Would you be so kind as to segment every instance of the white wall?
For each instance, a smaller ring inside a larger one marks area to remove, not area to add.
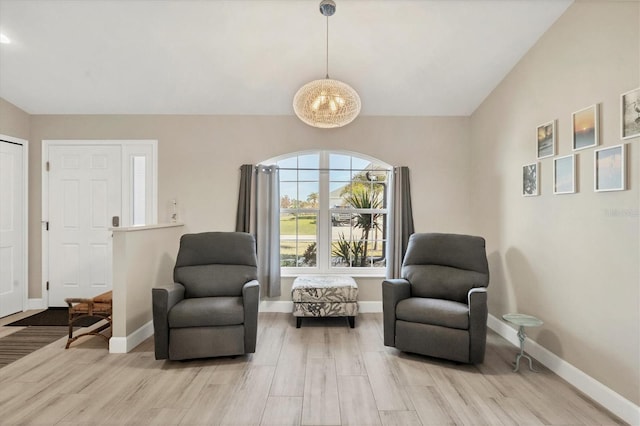
[[[110,344],[110,352],[127,352],[152,334],[152,329],[149,323],[152,321],[152,287],[173,283],[173,269],[178,252],[180,236],[183,232],[181,223],[127,228],[118,228],[113,230],[113,310],[112,337]]]
[[[629,189],[621,192],[593,193],[593,149],[577,151],[578,194],[552,195],[553,158],[541,159],[541,196],[521,197],[522,165],[536,161],[535,140],[536,125],[558,119],[558,156],[571,154],[571,113],[595,103],[601,106],[601,147],[620,144],[620,94],[640,86],[640,2],[575,2],[558,20],[474,113],[471,119],[472,155],[472,187],[475,230],[487,239],[491,276],[489,295],[490,313],[499,318],[505,313],[517,311],[534,315],[545,321],[544,326],[530,330],[529,335],[539,344],[636,404],[640,404],[640,240],[639,236],[640,200],[640,137],[627,141]]]
[[[239,183],[239,166],[246,163],[253,164],[286,153],[312,149],[330,149],[354,151],[375,157],[389,164],[409,166],[411,174],[415,225],[418,231],[471,232],[471,215],[468,180],[470,171],[469,117],[360,117],[344,128],[328,130],[309,127],[292,116],[66,116],[31,116],[30,181],[32,185],[30,192],[30,297],[40,297],[41,243],[40,217],[41,201],[41,139],[158,139],[159,223],[168,221],[171,199],[178,199],[180,221],[185,223],[184,232],[219,231],[234,230]],[[380,279],[361,280],[361,300],[380,300]],[[285,280],[282,300],[290,299],[287,286],[291,284]]]

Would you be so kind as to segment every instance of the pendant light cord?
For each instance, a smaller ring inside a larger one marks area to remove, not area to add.
[[[329,25],[329,16],[327,16],[326,19],[326,79],[329,79],[328,69],[329,61],[328,54],[329,56],[329,47],[328,43],[329,43],[328,39]]]

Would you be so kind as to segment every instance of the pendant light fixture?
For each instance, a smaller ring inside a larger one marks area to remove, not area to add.
[[[321,14],[327,18],[326,31],[326,78],[312,81],[299,88],[293,99],[293,107],[296,114],[302,121],[311,126],[319,128],[334,128],[341,127],[353,121],[358,115],[361,109],[361,103],[358,93],[350,86],[343,82],[329,78],[328,67],[328,18],[335,13],[336,7],[334,0],[322,0],[319,7]]]

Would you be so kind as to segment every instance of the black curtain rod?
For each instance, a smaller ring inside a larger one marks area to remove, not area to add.
[[[394,171],[389,169],[377,169],[373,170],[367,169],[351,169],[329,168],[291,168],[279,167],[279,170],[291,170],[314,171],[344,171],[367,172],[384,172],[386,173]],[[256,170],[261,166],[255,166]],[[270,167],[271,165],[267,166],[262,167]]]

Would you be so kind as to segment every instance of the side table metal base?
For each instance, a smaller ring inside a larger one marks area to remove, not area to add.
[[[540,372],[533,368],[532,358],[524,353],[524,344],[526,339],[526,335],[524,330],[525,326],[519,326],[518,336],[520,343],[520,353],[516,355],[516,359],[514,363],[515,367],[513,372],[517,372],[519,370],[519,366],[521,358],[526,358],[529,362],[529,367],[531,371],[536,372]]]
[[[540,372],[534,368],[533,367],[532,362],[532,358],[525,354],[517,354],[516,356],[516,360],[513,364],[515,365],[513,372],[517,372],[519,369],[520,358],[524,358],[528,359],[529,363],[529,367],[531,371],[536,372]]]

